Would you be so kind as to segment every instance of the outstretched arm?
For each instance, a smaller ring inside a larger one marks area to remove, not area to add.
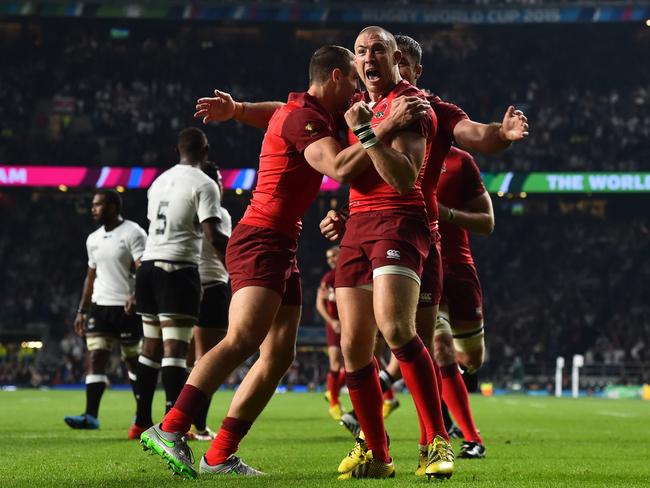
[[[204,125],[213,122],[221,122],[231,120],[235,120],[242,123],[256,128],[265,130],[272,115],[284,103],[275,101],[261,102],[242,102],[234,101],[230,94],[219,90],[214,90],[215,97],[206,97],[198,99],[196,103],[196,109],[195,118],[202,118]]]
[[[514,106],[509,106],[504,116],[502,123],[497,123],[485,124],[472,121],[468,119],[462,120],[456,124],[453,134],[456,141],[463,149],[484,154],[492,154],[500,152],[508,148],[512,143],[523,139],[529,135],[529,127],[526,117],[521,110],[516,110]]]

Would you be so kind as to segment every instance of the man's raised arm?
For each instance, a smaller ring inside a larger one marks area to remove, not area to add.
[[[202,119],[204,124],[212,122],[222,122],[230,120],[235,120],[239,122],[259,129],[266,130],[269,121],[274,112],[284,104],[278,101],[252,102],[238,102],[233,100],[232,96],[228,93],[217,90],[214,90],[215,97],[206,97],[198,99],[196,103],[196,111],[193,117]]]

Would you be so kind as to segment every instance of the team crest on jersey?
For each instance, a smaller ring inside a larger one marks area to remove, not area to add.
[[[375,118],[380,119],[384,116],[386,111],[388,107],[388,105],[386,101],[384,101],[377,109],[375,113]]]

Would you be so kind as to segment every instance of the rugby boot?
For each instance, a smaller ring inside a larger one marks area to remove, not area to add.
[[[238,457],[232,454],[222,463],[214,466],[208,464],[204,455],[201,459],[199,468],[201,475],[214,475],[233,474],[247,476],[263,476],[267,474],[250,466],[249,466]]]
[[[193,454],[187,443],[187,438],[183,435],[179,433],[170,433],[163,431],[160,424],[153,426],[141,434],[140,442],[144,450],[158,455],[166,461],[168,466],[174,473],[186,478],[193,479],[197,479],[197,472],[193,466],[194,460]]]
[[[428,454],[428,461],[425,469],[425,473],[430,480],[431,477],[440,478],[449,478],[452,476],[454,468],[454,455],[450,443],[440,436],[436,435],[432,444],[430,444]]]

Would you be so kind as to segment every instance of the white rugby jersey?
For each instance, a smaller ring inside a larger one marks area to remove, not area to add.
[[[160,260],[192,263],[198,265],[201,251],[202,232],[200,223],[211,217],[220,218],[220,209],[219,190],[215,182],[197,167],[184,164],[178,164],[158,176],[148,191],[148,210],[147,214],[150,224],[143,261]]]
[[[125,219],[120,225],[107,232],[104,225],[89,235],[86,242],[89,267],[96,270],[96,277],[93,288],[92,303],[103,306],[123,306],[134,290],[134,284],[133,263],[142,257],[147,236],[144,230],[135,222]]]
[[[217,282],[228,283],[229,276],[223,263],[216,255],[213,246],[203,237],[202,248],[199,266],[199,271],[201,283],[205,284]],[[230,238],[232,229],[232,220],[230,214],[225,208],[221,207],[221,220],[218,226],[218,231]]]

